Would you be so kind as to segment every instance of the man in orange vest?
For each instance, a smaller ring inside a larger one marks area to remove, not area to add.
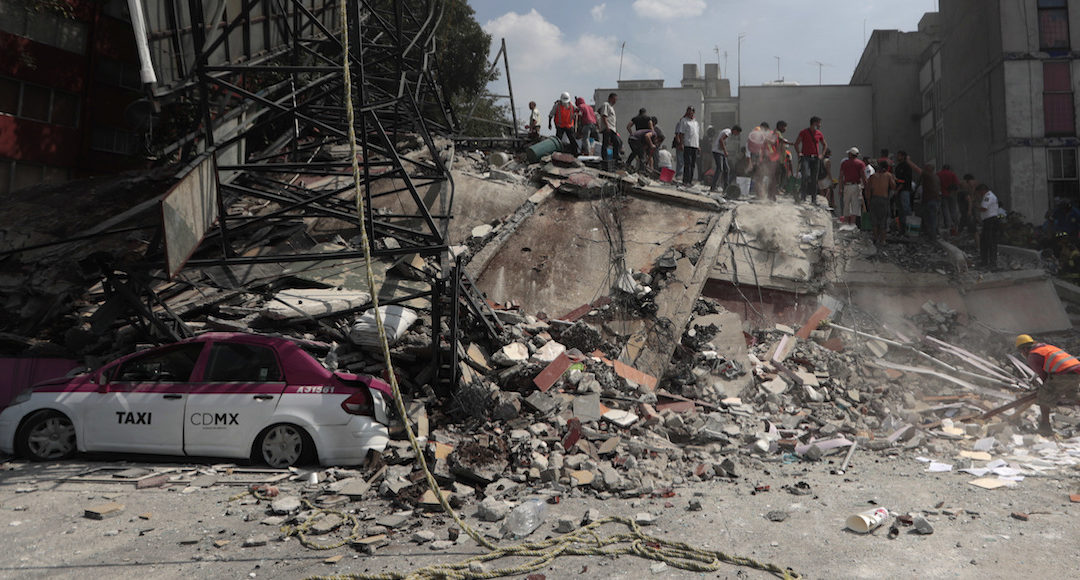
[[[1043,381],[1043,386],[1037,391],[1037,399],[1041,412],[1039,427],[1039,433],[1045,436],[1053,435],[1053,431],[1050,421],[1050,411],[1063,399],[1075,404],[1080,400],[1080,361],[1060,348],[1048,344],[1035,342],[1031,336],[1022,334],[1016,337],[1016,346],[1027,358],[1027,363]]]
[[[576,139],[575,122],[577,115],[577,108],[571,100],[571,95],[567,92],[563,92],[558,100],[554,103],[549,115],[549,130],[551,129],[552,121],[554,118],[556,130],[556,138],[562,140],[564,135],[569,142],[569,146],[573,155],[578,156],[578,149]]]

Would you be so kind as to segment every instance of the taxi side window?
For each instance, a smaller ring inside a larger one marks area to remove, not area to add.
[[[199,355],[203,347],[203,343],[191,343],[163,350],[157,350],[134,358],[123,363],[114,376],[113,380],[125,382],[185,382],[189,381]]]
[[[209,363],[203,380],[207,382],[277,382],[282,380],[280,369],[273,351],[268,348],[254,345],[231,343],[214,343],[211,349]]]

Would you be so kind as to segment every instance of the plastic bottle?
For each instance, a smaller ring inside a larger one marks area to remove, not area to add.
[[[606,149],[606,159],[613,159],[613,147],[609,145]]]
[[[533,498],[525,502],[513,509],[507,517],[505,529],[507,534],[511,535],[517,538],[522,538],[527,536],[537,529],[543,521],[546,510],[546,505],[541,499]]]

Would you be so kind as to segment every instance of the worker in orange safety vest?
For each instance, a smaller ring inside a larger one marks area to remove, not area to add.
[[[1027,358],[1027,364],[1044,381],[1037,393],[1037,399],[1041,412],[1038,432],[1046,437],[1053,434],[1050,418],[1051,410],[1063,400],[1073,403],[1080,402],[1080,360],[1056,346],[1037,342],[1029,335],[1022,334],[1016,337],[1016,346]]]
[[[563,92],[560,96],[559,100],[555,101],[549,115],[548,122],[550,131],[553,119],[555,123],[556,137],[561,141],[565,138],[573,155],[578,156],[578,148],[576,138],[575,124],[577,115],[577,108],[571,100],[571,95],[567,92]]]

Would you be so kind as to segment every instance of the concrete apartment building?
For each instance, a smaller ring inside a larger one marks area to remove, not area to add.
[[[1057,198],[1080,202],[1080,175],[1077,168],[1077,103],[1074,95],[1080,79],[1080,62],[1075,51],[1080,45],[1080,2],[1073,0],[942,0],[939,7],[943,33],[938,50],[928,55],[921,78],[925,107],[923,124],[924,134],[941,143],[940,162],[948,163],[961,172],[970,172],[993,188],[1009,210],[1019,212],[1031,222],[1040,223]],[[927,120],[926,115],[940,115],[940,119]],[[940,78],[935,72],[940,62]]]
[[[1075,47],[1080,47],[1080,3],[1076,0],[940,0],[939,12],[925,14],[916,32],[875,30],[853,75],[851,84],[869,84],[874,90],[874,148],[906,149],[916,161],[950,165],[958,174],[971,173],[991,187],[1009,210],[1019,212],[1031,223],[1041,223],[1047,210],[1060,200],[1080,202],[1080,173],[1077,158],[1077,103],[1074,95],[1080,80],[1080,64]]]
[[[915,160],[922,160],[925,156],[919,122],[923,112],[922,99],[918,78],[924,53],[936,39],[938,24],[937,13],[930,13],[921,18],[918,31],[906,32],[895,30],[873,30],[850,82],[851,85],[862,85],[871,87],[873,113],[871,121],[873,138],[868,153],[876,157],[881,149],[889,149],[892,154],[897,150],[906,150]]]

